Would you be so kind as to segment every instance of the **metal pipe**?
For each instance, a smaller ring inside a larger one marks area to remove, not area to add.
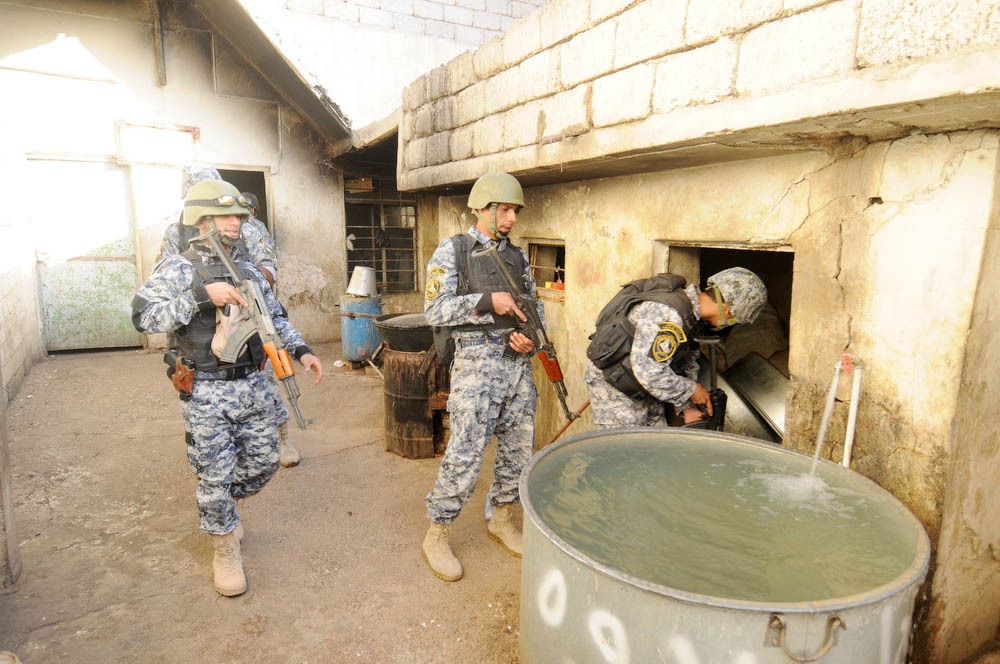
[[[836,396],[840,373],[842,368],[842,361],[838,361],[835,367],[835,371],[828,395],[817,438],[816,445],[810,476],[814,475],[821,449],[826,435]]]

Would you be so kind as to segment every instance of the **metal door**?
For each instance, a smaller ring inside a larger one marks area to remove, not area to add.
[[[139,285],[132,229],[131,198],[127,170],[107,161],[49,159],[31,161],[34,202],[29,209],[35,231],[41,311],[45,343],[48,351],[141,346],[141,336],[130,323],[131,299]]]

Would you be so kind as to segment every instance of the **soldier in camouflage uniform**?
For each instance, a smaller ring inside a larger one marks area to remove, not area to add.
[[[534,296],[537,289],[524,251],[507,239],[524,204],[522,188],[514,177],[505,173],[490,173],[476,180],[467,202],[477,218],[476,227],[440,243],[428,265],[424,315],[432,326],[447,326],[455,343],[448,404],[451,436],[433,488],[425,500],[430,526],[423,541],[422,553],[433,573],[445,581],[457,581],[464,573],[448,542],[450,525],[473,494],[487,443],[495,434],[497,441],[493,483],[486,498],[495,509],[487,533],[518,558],[523,553],[522,536],[513,519],[513,504],[519,499],[517,482],[532,453],[537,392],[529,359],[535,348],[532,340],[514,329],[525,318],[494,265],[488,259],[475,257],[475,251],[496,246],[510,273],[523,280],[524,291]],[[544,311],[539,304],[538,313],[544,319]]]
[[[736,267],[721,271],[708,279],[706,292],[692,283],[682,289],[691,307],[683,302],[678,306],[651,300],[642,301],[628,309],[627,318],[635,329],[623,377],[619,379],[622,364],[599,369],[591,360],[585,368],[584,378],[588,388],[595,426],[602,428],[637,426],[662,427],[667,425],[664,404],[669,403],[683,413],[685,424],[701,419],[703,411],[712,415],[712,406],[707,389],[698,382],[698,350],[694,338],[697,334],[696,321],[704,321],[716,331],[740,323],[752,323],[767,301],[766,288],[757,275],[743,268]],[[614,376],[618,387],[610,381]]]
[[[234,364],[222,364],[212,349],[220,310],[228,306],[247,306],[218,257],[207,246],[198,244],[182,254],[165,257],[132,299],[132,322],[139,331],[150,333],[174,332],[177,352],[194,364],[194,379],[190,394],[182,393],[181,412],[185,427],[188,460],[199,479],[196,494],[201,529],[211,535],[216,550],[213,565],[215,590],[226,597],[242,594],[247,588],[240,555],[242,529],[235,501],[260,491],[278,469],[278,423],[288,416],[275,382],[258,369],[265,358],[259,336],[253,336]],[[185,200],[185,222],[205,231],[214,225],[219,231],[224,249],[237,244],[241,225],[248,212],[245,200],[234,186],[223,181],[207,180],[192,186]],[[315,371],[317,384],[322,377],[322,364],[290,323],[262,273],[250,262],[239,262],[236,267],[259,284],[277,329],[287,347],[307,371]]]

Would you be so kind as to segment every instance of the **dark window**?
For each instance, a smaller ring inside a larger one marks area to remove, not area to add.
[[[412,292],[416,290],[416,208],[415,197],[397,192],[385,181],[366,179],[358,182],[348,181],[346,201],[346,232],[352,247],[347,250],[347,263],[348,279],[357,265],[375,268],[378,288],[384,292]]]

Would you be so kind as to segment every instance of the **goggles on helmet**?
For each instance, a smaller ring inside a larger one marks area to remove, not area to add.
[[[226,194],[213,199],[200,199],[185,201],[185,207],[201,206],[208,207],[229,207],[238,202],[242,207],[249,207],[249,200],[243,195],[235,196]]]

